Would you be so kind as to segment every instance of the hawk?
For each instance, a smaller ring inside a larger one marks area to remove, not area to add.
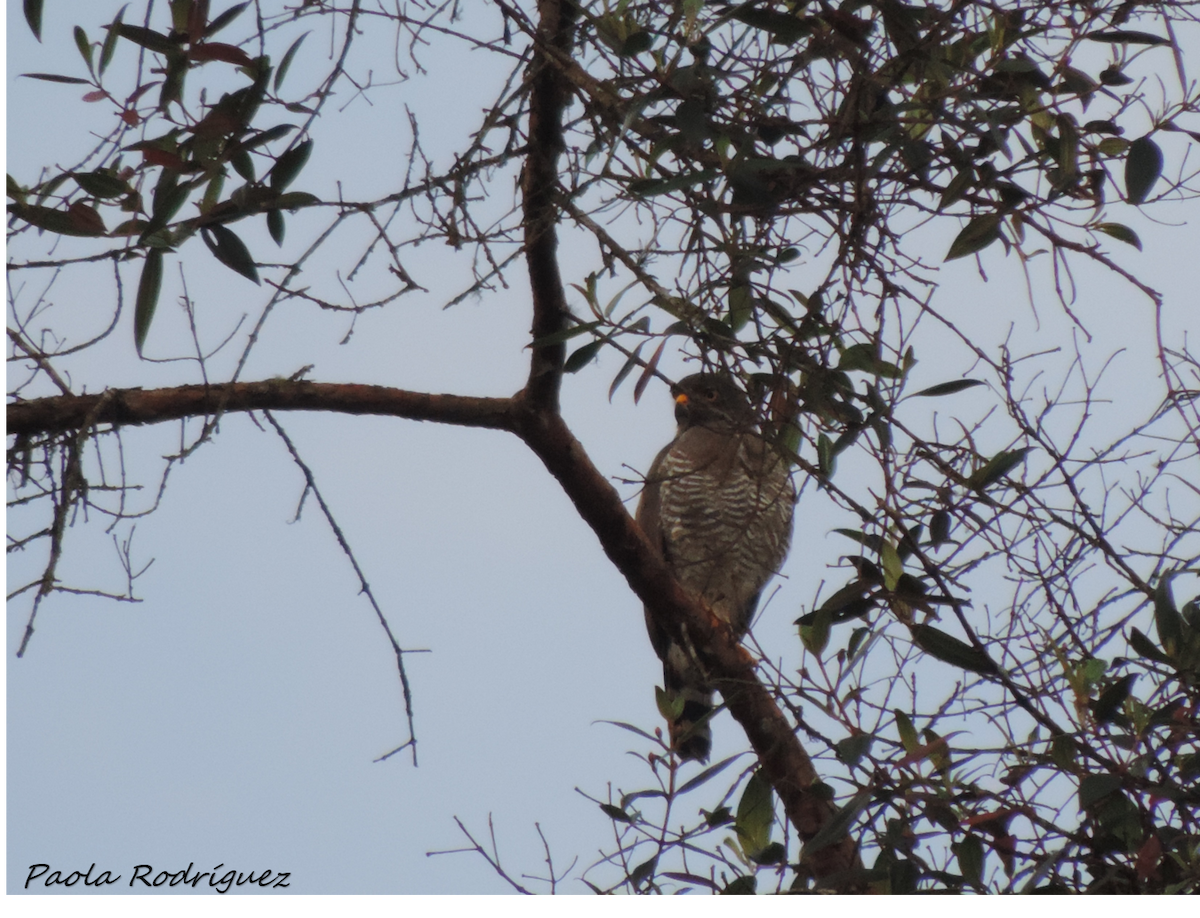
[[[672,387],[678,429],[675,438],[660,451],[648,472],[635,517],[684,589],[708,606],[718,618],[729,625],[736,640],[743,638],[763,588],[785,558],[789,545],[796,494],[787,462],[756,430],[756,416],[746,397],[728,376],[702,372],[685,378]],[[664,688],[674,707],[682,699],[682,709],[668,728],[673,749],[684,759],[707,760],[712,742],[708,722],[713,710],[713,690],[690,644],[683,645],[666,633],[647,608],[646,619],[652,645],[664,666]]]

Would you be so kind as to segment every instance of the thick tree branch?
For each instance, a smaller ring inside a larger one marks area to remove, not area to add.
[[[14,402],[7,406],[7,434],[25,436],[65,432],[98,423],[120,426],[149,424],[232,411],[268,410],[312,410],[354,415],[381,415],[475,427],[510,430],[511,399],[421,393],[380,386],[273,379],[259,382],[185,386],[157,389],[111,389],[97,395],[66,395]]]
[[[593,464],[560,416],[535,410],[519,395],[513,413],[516,431],[560,483],[581,516],[596,533],[606,554],[623,574],[638,597],[678,635],[685,630],[734,717],[743,728],[762,765],[764,773],[780,797],[788,817],[803,840],[812,839],[837,811],[832,802],[811,791],[819,776],[789,722],[757,677],[754,657],[734,640],[727,627],[686,593],[625,508],[616,490]],[[809,866],[817,879],[834,877],[859,866],[855,838],[849,836],[815,853]]]
[[[530,279],[533,304],[532,339],[536,341],[562,331],[566,326],[567,307],[556,255],[558,241],[557,234],[558,158],[563,148],[562,117],[570,90],[558,68],[550,64],[550,53],[571,54],[576,6],[568,0],[541,0],[538,5],[540,17],[530,84],[529,121],[529,151],[522,178],[525,253]],[[533,348],[527,393],[533,404],[550,411],[557,411],[559,386],[565,354],[564,342]]]

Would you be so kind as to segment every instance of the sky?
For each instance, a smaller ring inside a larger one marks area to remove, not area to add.
[[[347,560],[311,499],[294,522],[304,480],[275,434],[243,414],[224,417],[217,438],[174,469],[161,506],[135,526],[133,557],[153,563],[137,583],[138,604],[59,594],[44,603],[26,657],[15,659],[29,603],[10,602],[7,635],[7,889],[19,893],[33,864],[122,874],[121,892],[135,867],[287,871],[296,893],[502,893],[507,886],[476,853],[427,854],[467,846],[456,819],[480,841],[494,831],[502,864],[514,876],[546,876],[542,832],[559,872],[576,862],[561,891],[587,892],[577,876],[611,844],[611,822],[588,798],[647,786],[649,776],[630,753],[647,745],[605,721],[658,726],[653,689],[662,672],[645,636],[640,605],[539,461],[511,435],[392,419],[279,413],[281,423],[314,473],[402,647],[430,651],[408,656],[419,758],[376,759],[406,740],[407,730],[394,656]],[[290,302],[275,310],[243,378],[285,377],[311,362],[310,378],[479,395],[510,395],[524,383],[529,302],[519,267],[509,288],[442,309],[466,279],[452,253],[427,246],[404,256],[428,289],[361,317],[344,345],[349,320]],[[408,141],[402,104],[423,116],[430,156],[442,156],[434,126],[466,130],[484,104],[496,73],[481,56],[426,57],[431,76],[418,83],[379,87],[365,98],[342,97],[317,130],[313,158],[296,188],[363,201],[397,186]],[[118,4],[72,5],[50,1],[40,47],[29,36],[17,4],[8,4],[7,170],[29,184],[42,163],[74,161],[83,127],[102,129],[113,112],[78,102],[79,88],[14,79],[19,72],[78,70],[70,29],[79,15],[94,40]],[[621,360],[605,356],[563,383],[563,414],[598,466],[632,502],[635,478],[674,432],[669,395],[656,381],[636,406],[628,383],[610,402],[606,392]],[[990,338],[1069,341],[1070,326],[1051,306],[1029,309],[1022,277],[996,250],[987,256],[988,284],[969,258],[944,268],[937,303],[949,315],[971,316]],[[848,546],[830,531],[853,523],[811,487],[798,508],[794,550],[754,633],[779,658],[799,660],[794,621]],[[1080,311],[1096,336],[1093,353],[1127,346],[1110,379],[1131,412],[1162,395],[1142,374],[1152,347],[1148,303],[1129,288],[1090,274],[1081,278]],[[1117,254],[1166,293],[1173,329],[1196,328],[1194,233],[1178,208],[1160,225],[1128,211],[1147,251]],[[186,277],[207,347],[222,339],[245,313],[252,322],[269,294],[218,265],[192,240]],[[197,379],[194,364],[138,362],[128,310],[112,337],[67,368],[91,392],[105,385],[168,385]],[[102,520],[75,525],[67,539],[64,578],[100,588],[120,588],[122,572]],[[51,291],[57,314],[84,327],[107,320],[113,281],[107,268],[64,276]],[[152,488],[163,457],[179,446],[179,426],[164,425],[123,435],[128,469]],[[179,284],[172,266],[146,353],[161,356],[189,350],[186,316],[172,303]],[[947,348],[914,370],[913,388],[961,377],[970,359]],[[294,257],[325,225],[307,212],[290,221],[284,255]],[[313,34],[292,64],[298,73],[327,66],[329,35]],[[577,283],[594,267],[592,252],[567,243],[563,273]],[[725,715],[715,723],[715,759],[740,749],[736,725]],[[31,578],[41,558],[9,558],[8,588]],[[390,39],[368,32],[362,41],[391,71]],[[351,232],[339,238],[342,275],[361,247]],[[261,228],[245,233],[254,252],[273,246]],[[944,251],[955,229],[931,232],[931,251]],[[979,391],[965,410],[986,411],[995,395]],[[310,283],[332,295],[341,287],[327,272]],[[382,280],[366,278],[354,293],[367,301]],[[677,354],[662,365],[669,376],[686,372]],[[232,348],[213,361],[217,375],[230,369]],[[135,265],[122,269],[127,294],[137,282]]]

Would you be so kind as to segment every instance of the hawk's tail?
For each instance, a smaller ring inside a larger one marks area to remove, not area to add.
[[[669,735],[672,747],[682,759],[706,762],[710,754],[712,741],[709,723],[714,711],[712,690],[691,685],[672,685],[671,673],[667,672],[666,681],[669,693],[674,696],[675,703],[682,699],[682,709],[678,716],[669,722]]]

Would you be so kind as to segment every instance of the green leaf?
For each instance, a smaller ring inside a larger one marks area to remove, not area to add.
[[[167,36],[150,29],[121,22],[115,22],[108,29],[114,30],[122,37],[151,51],[167,55],[176,53],[180,51],[180,44]]]
[[[846,804],[803,846],[800,856],[801,862],[818,851],[840,840],[848,834],[872,798],[872,791],[868,788],[861,791]]]
[[[142,355],[143,348],[157,305],[161,288],[164,250],[155,248],[148,251],[136,295],[134,321],[135,345],[138,355]]]
[[[555,346],[582,334],[590,332],[599,327],[602,323],[598,321],[592,321],[578,324],[543,336],[533,341],[529,346],[533,348],[539,348]]]
[[[1161,174],[1163,165],[1163,155],[1157,144],[1147,136],[1135,140],[1130,144],[1126,158],[1124,175],[1127,195],[1129,203],[1137,205],[1143,203]]]
[[[930,519],[930,543],[934,546],[938,546],[944,543],[948,539],[951,528],[952,518],[948,510],[942,509],[935,512]]]
[[[23,73],[18,76],[50,82],[69,84],[74,84],[91,85],[91,81],[85,79],[50,73],[32,72],[34,73]]]
[[[654,45],[654,35],[648,31],[640,30],[629,34],[617,50],[618,57],[631,57],[649,50]]]
[[[308,139],[285,151],[277,160],[270,173],[270,184],[272,189],[281,192],[294,180],[309,159],[313,145],[313,141]]]
[[[256,173],[252,158],[244,149],[239,148],[233,151],[230,155],[230,163],[238,174],[248,182],[253,183],[256,179]]]
[[[131,191],[129,184],[124,180],[120,179],[108,172],[98,170],[87,173],[72,173],[72,177],[83,190],[91,196],[104,199],[121,197]]]
[[[108,32],[102,45],[99,63],[99,72],[102,76],[111,62],[119,35],[119,27],[122,23],[123,15],[129,4],[125,4],[118,12],[112,23],[108,28]]]
[[[1106,234],[1118,240],[1133,246],[1141,251],[1142,245],[1138,236],[1132,229],[1122,224],[1113,222],[1096,223],[1092,229]]]
[[[743,875],[736,878],[730,882],[720,891],[719,895],[755,895],[757,887],[756,878],[754,875]]]
[[[981,380],[969,379],[961,379],[935,385],[914,393],[910,397],[938,397],[953,394],[977,386],[987,384]]]
[[[1176,658],[1182,645],[1184,623],[1175,603],[1170,583],[1174,573],[1167,573],[1162,576],[1156,586],[1154,593],[1155,620],[1160,642],[1167,656]]]
[[[87,66],[89,72],[93,72],[93,57],[94,49],[89,40],[84,29],[77,25],[73,29],[73,36],[77,47]]]
[[[771,786],[758,770],[751,776],[744,789],[738,805],[735,823],[735,830],[744,849],[750,857],[764,850],[770,843],[774,815]]]
[[[633,352],[629,356],[616,376],[610,386],[608,396],[610,403],[615,392],[633,369],[639,363],[640,353],[645,344],[645,341],[639,343]]]
[[[287,124],[280,124],[258,133],[247,139],[238,145],[241,150],[248,151],[281,138],[297,128],[293,125]]]
[[[895,708],[893,712],[902,745],[906,752],[910,754],[920,746],[920,740],[911,719],[902,711]]]
[[[652,875],[657,865],[657,855],[635,867],[630,874],[629,879],[632,885],[636,888],[645,880]]]
[[[595,340],[581,346],[568,356],[562,369],[566,373],[575,373],[594,359],[605,342],[602,340]]]
[[[1001,451],[970,476],[967,483],[969,487],[981,491],[1001,480],[1006,475],[1024,461],[1031,448],[1025,447],[1014,450]]]
[[[613,820],[631,824],[633,820],[624,810],[614,805],[605,803],[598,804],[602,811]]]
[[[629,182],[628,187],[629,194],[642,197],[648,197],[686,189],[702,182],[710,180],[719,174],[718,170],[712,169],[707,169],[697,172],[687,173],[667,179],[636,179]]]
[[[741,756],[739,755],[733,755],[705,769],[697,775],[690,779],[676,790],[676,796],[681,795],[701,785],[725,769],[733,762]]]
[[[24,13],[26,21],[29,27],[37,40],[41,43],[41,33],[43,13],[43,0],[24,0]]]
[[[102,236],[106,232],[98,214],[91,208],[81,203],[74,205],[72,210],[63,211],[39,205],[15,202],[9,206],[9,213],[40,229],[60,235],[88,237]]]
[[[208,38],[215,34],[229,24],[241,14],[250,4],[249,2],[243,2],[235,5],[212,19],[208,26],[204,29],[203,37]]]
[[[655,691],[656,706],[661,716],[669,722],[674,722],[682,715],[685,702],[683,696],[669,692],[660,687],[656,686]]]
[[[219,224],[202,227],[201,235],[211,252],[219,261],[256,284],[260,284],[257,268],[246,245],[234,232]]]
[[[1084,36],[1093,41],[1108,43],[1115,43],[1153,45],[1159,45],[1170,44],[1170,40],[1152,33],[1132,30],[1101,30]]]
[[[801,624],[800,629],[801,641],[807,650],[819,658],[824,651],[828,643],[833,617],[833,611],[826,602],[813,616],[811,624]]]
[[[885,541],[881,548],[880,555],[884,573],[884,585],[887,590],[894,591],[903,573],[903,564],[896,547],[891,541]]]
[[[750,26],[770,33],[774,42],[792,44],[812,33],[813,29],[810,24],[794,15],[776,10],[754,8],[752,4],[744,3],[731,13],[731,18]]]
[[[1162,664],[1171,664],[1171,659],[1165,654],[1142,632],[1136,628],[1131,628],[1129,639],[1130,647],[1141,656]]]
[[[1097,723],[1105,723],[1115,720],[1117,713],[1131,693],[1132,684],[1137,679],[1137,674],[1128,674],[1118,679],[1104,690],[1092,704],[1091,709]]]
[[[1122,777],[1115,774],[1091,774],[1081,780],[1079,788],[1079,805],[1081,809],[1087,809],[1100,800],[1120,789],[1122,785]]]
[[[752,287],[748,284],[734,284],[729,289],[729,323],[732,329],[736,332],[742,329],[749,321],[753,314],[753,304],[754,300]]]
[[[856,766],[870,750],[873,744],[874,737],[868,733],[856,733],[839,740],[835,745],[835,753],[839,761],[851,766]]]
[[[972,219],[958,235],[952,244],[944,260],[948,261],[979,252],[1000,238],[1001,214],[989,214]]]
[[[266,220],[269,233],[278,246],[282,245],[285,234],[285,223],[281,211],[277,209],[273,209],[266,212]]]
[[[914,644],[934,658],[958,668],[986,676],[991,676],[997,674],[997,667],[986,653],[965,642],[945,632],[926,624],[918,624],[911,627]]]
[[[984,851],[982,841],[978,836],[972,833],[967,835],[960,841],[953,844],[952,848],[956,854],[963,877],[973,886],[978,886],[982,880],[984,861]]]
[[[274,89],[277,94],[295,56],[303,42],[309,33],[305,32],[291,44],[283,56],[274,76]]]

